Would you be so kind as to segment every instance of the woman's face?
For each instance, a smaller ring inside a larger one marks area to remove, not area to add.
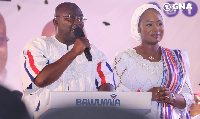
[[[141,35],[142,42],[143,44],[146,43],[144,44],[154,45],[161,41],[164,34],[164,30],[163,19],[159,12],[153,9],[149,9],[145,11],[140,18],[140,22],[138,27],[138,31]]]
[[[200,96],[198,95],[194,95],[194,101],[191,106],[190,109],[191,112],[199,112],[200,114]]]

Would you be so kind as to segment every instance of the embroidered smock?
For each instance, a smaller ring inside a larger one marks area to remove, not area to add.
[[[31,113],[40,111],[46,106],[48,105],[49,97],[49,92],[56,91],[98,91],[99,86],[106,83],[111,83],[115,88],[115,83],[112,70],[107,62],[106,56],[99,50],[95,46],[91,44],[91,48],[90,52],[92,56],[92,61],[87,60],[84,53],[78,55],[62,74],[58,80],[51,84],[43,88],[37,87],[33,82],[35,78],[42,70],[47,65],[55,62],[72,49],[73,45],[68,46],[58,41],[54,36],[50,37],[46,37],[42,36],[42,37],[34,39],[27,43],[21,55],[21,61],[20,59],[21,68],[23,83],[23,88],[25,92],[24,98],[26,102]]]

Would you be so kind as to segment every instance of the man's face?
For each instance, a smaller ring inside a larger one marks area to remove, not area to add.
[[[0,75],[1,73],[5,68],[7,60],[7,40],[8,40],[6,36],[6,28],[4,20],[2,16],[1,15],[0,13]]]
[[[82,28],[83,28],[84,25],[83,22],[80,21],[76,18],[78,17],[82,17],[83,15],[81,10],[76,5],[72,4],[66,4],[66,5],[57,11],[55,16],[57,16],[54,20],[54,24],[57,26],[58,30],[57,32],[66,40],[75,40],[74,31],[74,29],[78,26]],[[73,19],[74,18],[76,19]]]

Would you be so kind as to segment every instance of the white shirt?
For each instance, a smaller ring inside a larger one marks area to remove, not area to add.
[[[111,83],[114,87],[114,80],[112,70],[109,65],[106,61],[107,60],[105,55],[92,44],[90,52],[92,56],[92,61],[87,60],[84,53],[76,57],[73,61],[63,73],[59,79],[50,85],[43,88],[39,88],[32,82],[34,79],[45,66],[54,62],[55,62],[72,49],[73,45],[68,46],[62,43],[57,40],[54,36],[50,37],[46,37],[42,36],[44,37],[37,38],[30,41],[25,47],[21,56],[21,67],[23,83],[23,89],[25,89],[25,102],[28,102],[29,108],[30,106],[32,113],[37,107],[40,101],[39,111],[43,109],[44,107],[48,105],[49,95],[49,91],[97,91],[99,86],[103,83]],[[31,89],[26,89],[31,83],[32,85]],[[104,74],[101,76],[98,74],[100,73]]]

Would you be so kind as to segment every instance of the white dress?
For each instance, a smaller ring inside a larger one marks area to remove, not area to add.
[[[161,60],[158,62],[151,62],[148,60],[144,59],[141,55],[137,54],[135,49],[131,48],[129,48],[125,50],[116,54],[115,60],[113,64],[113,70],[117,88],[116,92],[117,91],[121,91],[119,92],[126,91],[132,91],[137,92],[135,91],[145,92],[154,87],[160,87],[163,75],[163,61]],[[187,74],[186,82],[185,83],[183,89],[181,93],[184,97],[186,101],[187,106],[184,110],[180,110],[175,107],[175,112],[173,116],[173,119],[178,119],[180,115],[180,111],[186,112],[185,111],[185,109],[192,104],[193,98],[193,96],[189,79],[189,75]],[[160,118],[159,116],[160,112],[160,108],[158,108],[157,103],[156,101],[152,101],[152,107],[150,113],[147,114],[147,117],[149,117],[153,119]],[[182,51],[182,56],[184,60],[187,72],[188,72],[189,68],[189,62],[186,51]]]

